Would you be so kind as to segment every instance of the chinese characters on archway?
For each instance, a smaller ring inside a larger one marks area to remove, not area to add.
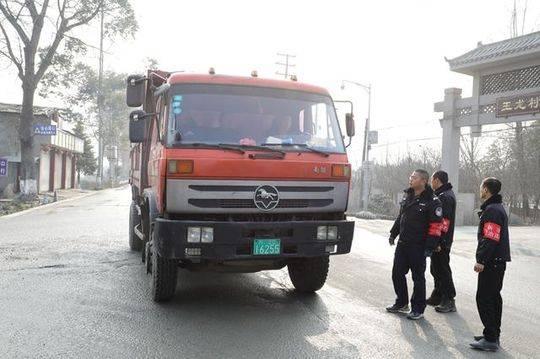
[[[516,115],[535,113],[540,112],[540,93],[534,93],[534,94],[518,96],[511,98],[503,98],[497,99],[497,117],[506,117]]]

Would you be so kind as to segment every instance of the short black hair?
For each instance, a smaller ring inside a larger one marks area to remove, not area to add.
[[[489,178],[485,178],[482,182],[482,187],[487,189],[490,193],[492,195],[496,195],[500,192],[502,185],[501,181],[493,177],[487,177]]]
[[[429,181],[429,173],[425,170],[421,169],[417,169],[413,172],[420,174],[423,180]]]
[[[444,171],[440,170],[433,173],[432,177],[439,180],[442,184],[444,184],[448,183],[448,173]]]

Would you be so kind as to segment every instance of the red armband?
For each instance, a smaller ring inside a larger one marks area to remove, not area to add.
[[[442,233],[442,223],[440,222],[433,222],[429,224],[428,233],[429,237],[430,236],[440,237]]]
[[[449,229],[450,225],[450,220],[447,218],[443,218],[442,222],[442,226],[441,230],[443,233],[447,233]]]
[[[493,222],[485,222],[483,226],[483,237],[489,240],[494,240],[492,241],[499,242],[500,240],[501,226]]]

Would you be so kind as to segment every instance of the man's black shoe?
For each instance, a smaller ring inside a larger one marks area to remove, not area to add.
[[[436,306],[442,303],[440,302],[442,301],[440,297],[436,297],[432,295],[426,300],[426,304],[432,306]]]
[[[418,320],[424,318],[423,313],[415,312],[416,311],[412,311],[407,315],[407,319],[414,320]]]
[[[478,341],[484,338],[484,336],[482,335],[480,336],[474,336],[474,340],[477,341]],[[500,339],[498,338],[497,337],[497,341],[496,341],[499,346],[500,346]]]
[[[495,342],[490,342],[483,338],[479,340],[472,343],[470,343],[470,345],[473,349],[477,349],[479,350],[495,352],[499,349],[499,345]]]
[[[443,300],[441,304],[435,307],[435,310],[438,312],[443,313],[456,312],[455,301],[452,299],[446,299],[448,300]]]
[[[386,310],[391,313],[407,313],[409,312],[409,308],[408,304],[404,305],[405,306],[400,306],[396,304],[394,304],[394,305],[386,307]]]

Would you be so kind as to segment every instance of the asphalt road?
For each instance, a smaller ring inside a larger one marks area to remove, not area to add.
[[[60,203],[17,216],[0,219],[0,356],[7,358],[25,357],[122,358],[148,357],[169,358],[331,358],[535,357],[540,357],[540,300],[538,228],[512,228],[513,260],[508,267],[503,296],[505,301],[501,342],[503,350],[495,354],[479,353],[468,348],[472,335],[482,332],[474,300],[477,278],[473,271],[474,229],[467,227],[458,229],[452,262],[455,274],[458,312],[444,315],[427,308],[425,319],[417,322],[407,320],[404,316],[386,313],[384,307],[394,300],[390,277],[393,252],[385,240],[389,221],[358,221],[352,254],[332,258],[330,276],[326,285],[317,295],[303,296],[295,293],[285,270],[250,274],[221,274],[180,272],[176,298],[171,303],[157,304],[150,300],[148,278],[137,254],[129,251],[127,242],[129,190],[124,187],[64,203]]]

